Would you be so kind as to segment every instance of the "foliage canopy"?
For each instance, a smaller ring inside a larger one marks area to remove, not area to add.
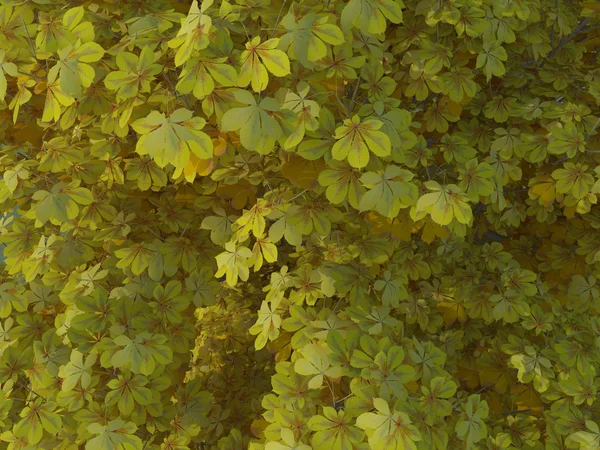
[[[65,450],[306,449],[600,449],[600,411],[597,399],[600,368],[600,128],[599,5],[594,2],[574,0],[156,0],[3,0],[0,6],[0,232],[4,258],[0,280],[0,448],[11,450],[54,449]]]

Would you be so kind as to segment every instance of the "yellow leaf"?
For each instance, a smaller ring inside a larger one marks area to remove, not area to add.
[[[563,214],[564,214],[566,218],[570,219],[574,217],[577,211],[576,210],[576,206],[572,206],[570,207],[565,207],[563,210]]]
[[[260,45],[260,37],[256,36],[250,42],[246,43],[246,49],[241,55],[242,64],[238,79],[238,86],[245,87],[251,84],[252,88],[255,92],[261,92],[267,87],[269,79],[268,72],[271,72],[274,76],[282,77],[290,74],[290,64],[287,56],[282,50],[275,50],[280,40],[276,38],[267,40]]]
[[[251,431],[254,436],[259,439],[263,439],[264,431],[269,424],[270,423],[263,419],[256,419],[252,422],[251,427]]]
[[[178,203],[193,204],[195,200],[198,196],[198,194],[191,185],[183,183],[177,191],[175,195],[175,201]]]
[[[191,153],[190,158],[186,166],[183,171],[186,181],[192,183],[197,175],[206,176],[210,174],[212,170],[213,166],[213,159],[202,159],[198,158],[195,154]]]
[[[215,156],[220,156],[224,154],[227,148],[227,141],[223,136],[219,135],[217,138],[212,140],[213,142],[213,151]]]
[[[423,241],[429,244],[437,237],[445,238],[450,234],[447,228],[438,224],[434,222],[430,215],[424,219],[424,220],[420,222],[423,227],[421,238]]]
[[[531,180],[530,184],[529,197],[532,199],[538,199],[545,206],[549,206],[556,198],[556,193],[555,180],[551,177],[547,175],[543,175],[532,180]]]
[[[327,167],[325,163],[322,159],[311,161],[292,154],[288,162],[282,167],[283,176],[294,184],[304,189],[311,190],[315,188],[318,184],[317,181],[320,173]]]
[[[580,5],[585,9],[591,9],[589,10],[600,12],[600,2],[584,2]]]
[[[544,410],[544,405],[540,398],[539,394],[536,392],[531,384],[520,384],[511,386],[511,392],[518,410],[531,410],[531,412],[541,414]]]
[[[243,209],[245,205],[249,203],[253,204],[256,202],[255,189],[247,180],[242,180],[234,185],[222,185],[217,188],[216,193],[219,197],[231,200],[231,205],[236,209]]]
[[[404,385],[411,393],[416,393],[419,389],[420,385],[415,381],[413,380]]]
[[[457,320],[463,324],[467,319],[467,314],[464,306],[458,303],[452,298],[447,298],[447,301],[441,302],[438,305],[438,309],[444,312],[443,317],[444,321],[447,325],[451,325]]]

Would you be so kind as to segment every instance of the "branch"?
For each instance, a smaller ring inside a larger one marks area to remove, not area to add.
[[[573,39],[576,36],[583,31],[583,29],[588,22],[589,22],[589,18],[586,18],[581,21],[576,29],[570,34],[559,40],[557,46],[550,50],[545,57],[545,60],[541,62],[539,67],[542,68],[547,60],[554,56],[557,52]]]
[[[280,20],[282,12],[287,0],[283,0],[282,4],[280,9],[274,26],[271,34],[271,38],[273,38],[275,34],[276,30]]]
[[[600,116],[595,123],[592,128],[589,132],[585,139],[585,142],[587,142],[591,137],[597,126],[599,125],[600,121]]]

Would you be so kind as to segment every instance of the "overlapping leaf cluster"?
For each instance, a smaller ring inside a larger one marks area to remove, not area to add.
[[[594,449],[600,446],[597,392],[600,368],[600,208],[600,125],[599,8],[594,2],[557,0],[205,0],[200,2],[113,0],[4,0],[0,6],[0,197],[3,262],[0,284],[0,441],[5,449],[282,449]]]

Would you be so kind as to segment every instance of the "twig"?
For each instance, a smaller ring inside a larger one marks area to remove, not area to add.
[[[18,385],[26,389],[38,397],[43,399],[45,402],[46,400],[45,398],[34,391],[22,382],[19,381]]]
[[[26,32],[30,46],[31,46],[32,55],[37,61],[37,58],[34,44],[32,39],[27,28],[27,26],[21,14],[20,17]]]
[[[271,38],[275,37],[274,36],[281,17],[282,12],[287,0],[283,0],[282,4],[280,9],[274,26],[271,34]]]
[[[569,159],[568,155],[567,157],[560,158],[559,160],[555,161],[550,163],[550,165],[556,165],[560,164],[565,161]]]
[[[553,45],[553,43],[555,35],[555,23],[553,23],[550,38],[550,45]],[[555,0],[554,8],[555,12],[558,10],[558,4],[559,0]]]
[[[152,233],[155,236],[163,242],[166,240],[149,227],[146,227],[146,229]]]
[[[587,142],[591,137],[597,126],[599,125],[600,121],[600,117],[599,117],[588,134],[585,139],[585,142]]]
[[[528,409],[521,410],[517,410],[511,411],[504,413],[501,414],[504,416],[506,416],[511,415],[515,413],[519,414],[520,413],[525,413],[532,412],[532,410],[528,408]]]
[[[356,97],[361,80],[361,76],[359,74],[352,97],[351,101],[347,109],[346,119],[347,118],[349,118],[351,112],[356,99]]]
[[[149,442],[153,439],[156,434],[156,432],[154,433],[147,438],[142,448],[142,450],[144,450]]]
[[[308,191],[308,189],[306,189],[304,190],[290,199],[286,201],[290,202],[294,200],[302,195]]]
[[[186,227],[185,227],[180,235],[180,238],[182,238],[190,224],[192,220],[191,218],[186,225]]]

